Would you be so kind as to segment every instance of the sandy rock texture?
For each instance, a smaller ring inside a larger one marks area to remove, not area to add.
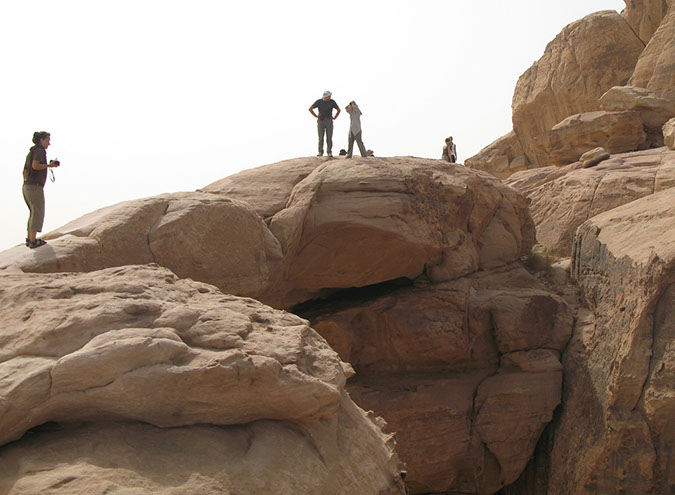
[[[675,188],[670,188],[594,217],[580,226],[576,238],[572,269],[590,311],[579,318],[572,341],[564,357],[566,376],[564,407],[554,432],[555,440],[551,457],[550,486],[559,494],[592,493],[669,494],[675,490],[675,467],[672,462],[672,453],[675,446],[675,350],[673,343],[675,336]]]
[[[607,111],[635,111],[639,113],[644,125],[647,138],[646,147],[660,147],[664,145],[662,127],[667,121],[675,116],[675,103],[658,97],[647,89],[628,86],[612,88],[600,98],[601,107]]]
[[[403,493],[391,440],[380,431],[381,424],[355,406],[343,389],[351,370],[304,320],[249,299],[225,295],[213,286],[178,278],[167,269],[147,265],[112,268],[87,274],[8,274],[0,279],[0,314],[4,323],[0,338],[0,444],[20,439],[0,449],[0,492],[13,494],[32,493],[108,493],[112,490],[145,489],[133,493],[216,493],[247,494],[278,483],[277,493]],[[50,422],[80,423],[22,436],[31,428]]]
[[[633,73],[628,84],[648,89],[657,96],[675,103],[675,8],[671,3],[669,9],[653,36],[640,56]]]
[[[523,197],[488,174],[435,160],[408,157],[336,160],[299,159],[250,170],[203,188],[206,192],[181,193],[128,202],[91,213],[45,236],[50,244],[35,251],[19,246],[0,255],[0,270],[29,272],[86,271],[128,264],[156,262],[181,276],[210,283],[229,293],[253,297],[275,307],[285,308],[336,289],[365,286],[403,277],[413,279],[424,273],[435,281],[449,280],[475,271],[505,265],[528,253],[534,241],[534,228]],[[262,195],[289,199],[272,203],[258,200],[261,194],[257,184],[273,182],[273,189]]]
[[[546,290],[519,265],[511,265],[438,284],[419,283],[411,287],[383,286],[364,289],[337,300],[314,304],[300,310],[338,353],[355,367],[358,375],[349,382],[348,390],[357,403],[385,418],[391,430],[396,431],[398,452],[408,469],[408,480],[412,493],[442,492],[491,493],[516,480],[531,457],[538,439],[560,401],[562,376],[559,353],[568,342],[572,328],[572,313],[562,299]]]
[[[675,150],[675,118],[668,120],[668,122],[663,126],[662,131],[663,129],[664,142],[667,147],[672,150]]]
[[[531,201],[530,208],[537,230],[537,239],[551,254],[568,258],[571,254],[576,230],[579,225],[594,216],[653,193],[675,186],[675,153],[665,148],[615,155],[591,168],[583,169],[583,162],[578,162],[562,167],[549,167],[516,173],[504,182],[524,193]]]
[[[511,132],[484,148],[477,154],[465,161],[465,166],[476,169],[483,170],[499,178],[504,178],[508,177],[515,172],[528,169],[530,164],[515,133]]]
[[[636,33],[645,45],[648,44],[667,12],[669,7],[672,3],[672,0],[625,0],[626,7],[621,13],[622,16]]]
[[[596,148],[601,147],[613,154],[643,149],[647,139],[642,118],[638,112],[631,111],[617,112],[596,111],[573,115],[556,124],[551,130],[537,136],[534,140],[535,148],[547,156],[550,163],[554,165],[565,165],[575,162],[585,153]]]
[[[548,44],[543,56],[519,78],[513,97],[513,128],[530,162],[536,166],[544,166],[549,164],[546,154],[536,150],[532,143],[533,138],[549,130],[556,124],[571,115],[599,110],[598,99],[611,87],[625,85],[633,73],[637,60],[644,48],[644,44],[621,16],[613,11],[602,11],[585,17],[565,27],[555,39]],[[643,83],[634,85],[644,87]]]

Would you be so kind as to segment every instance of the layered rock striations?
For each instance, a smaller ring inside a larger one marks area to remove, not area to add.
[[[353,372],[303,320],[250,299],[223,294],[213,286],[179,278],[165,268],[147,265],[118,267],[84,274],[13,274],[0,278],[0,315],[2,322],[0,364],[0,445],[19,440],[0,448],[0,493],[102,493],[143,489],[143,493],[249,494],[266,492],[292,493],[404,493],[392,441],[380,432],[382,425],[356,407],[344,390],[345,380]],[[61,426],[45,427],[21,438],[30,428],[56,422]]]

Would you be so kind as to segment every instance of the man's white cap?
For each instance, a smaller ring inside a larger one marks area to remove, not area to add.
[[[330,96],[333,94],[329,91],[324,91],[323,96],[324,97]]]

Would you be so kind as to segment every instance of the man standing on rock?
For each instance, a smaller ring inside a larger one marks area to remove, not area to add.
[[[324,150],[324,132],[326,136],[327,150],[328,157],[332,157],[332,144],[333,122],[339,115],[341,111],[336,102],[331,98],[332,94],[330,91],[324,91],[322,99],[318,99],[308,110],[317,119],[318,139],[318,156],[323,156]],[[338,110],[333,118],[332,111],[334,109]],[[318,107],[319,114],[317,115],[313,110]]]

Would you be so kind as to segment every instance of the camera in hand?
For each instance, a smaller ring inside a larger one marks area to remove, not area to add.
[[[55,160],[51,160],[50,163],[55,165],[58,166],[60,165],[60,161],[57,159]]]

